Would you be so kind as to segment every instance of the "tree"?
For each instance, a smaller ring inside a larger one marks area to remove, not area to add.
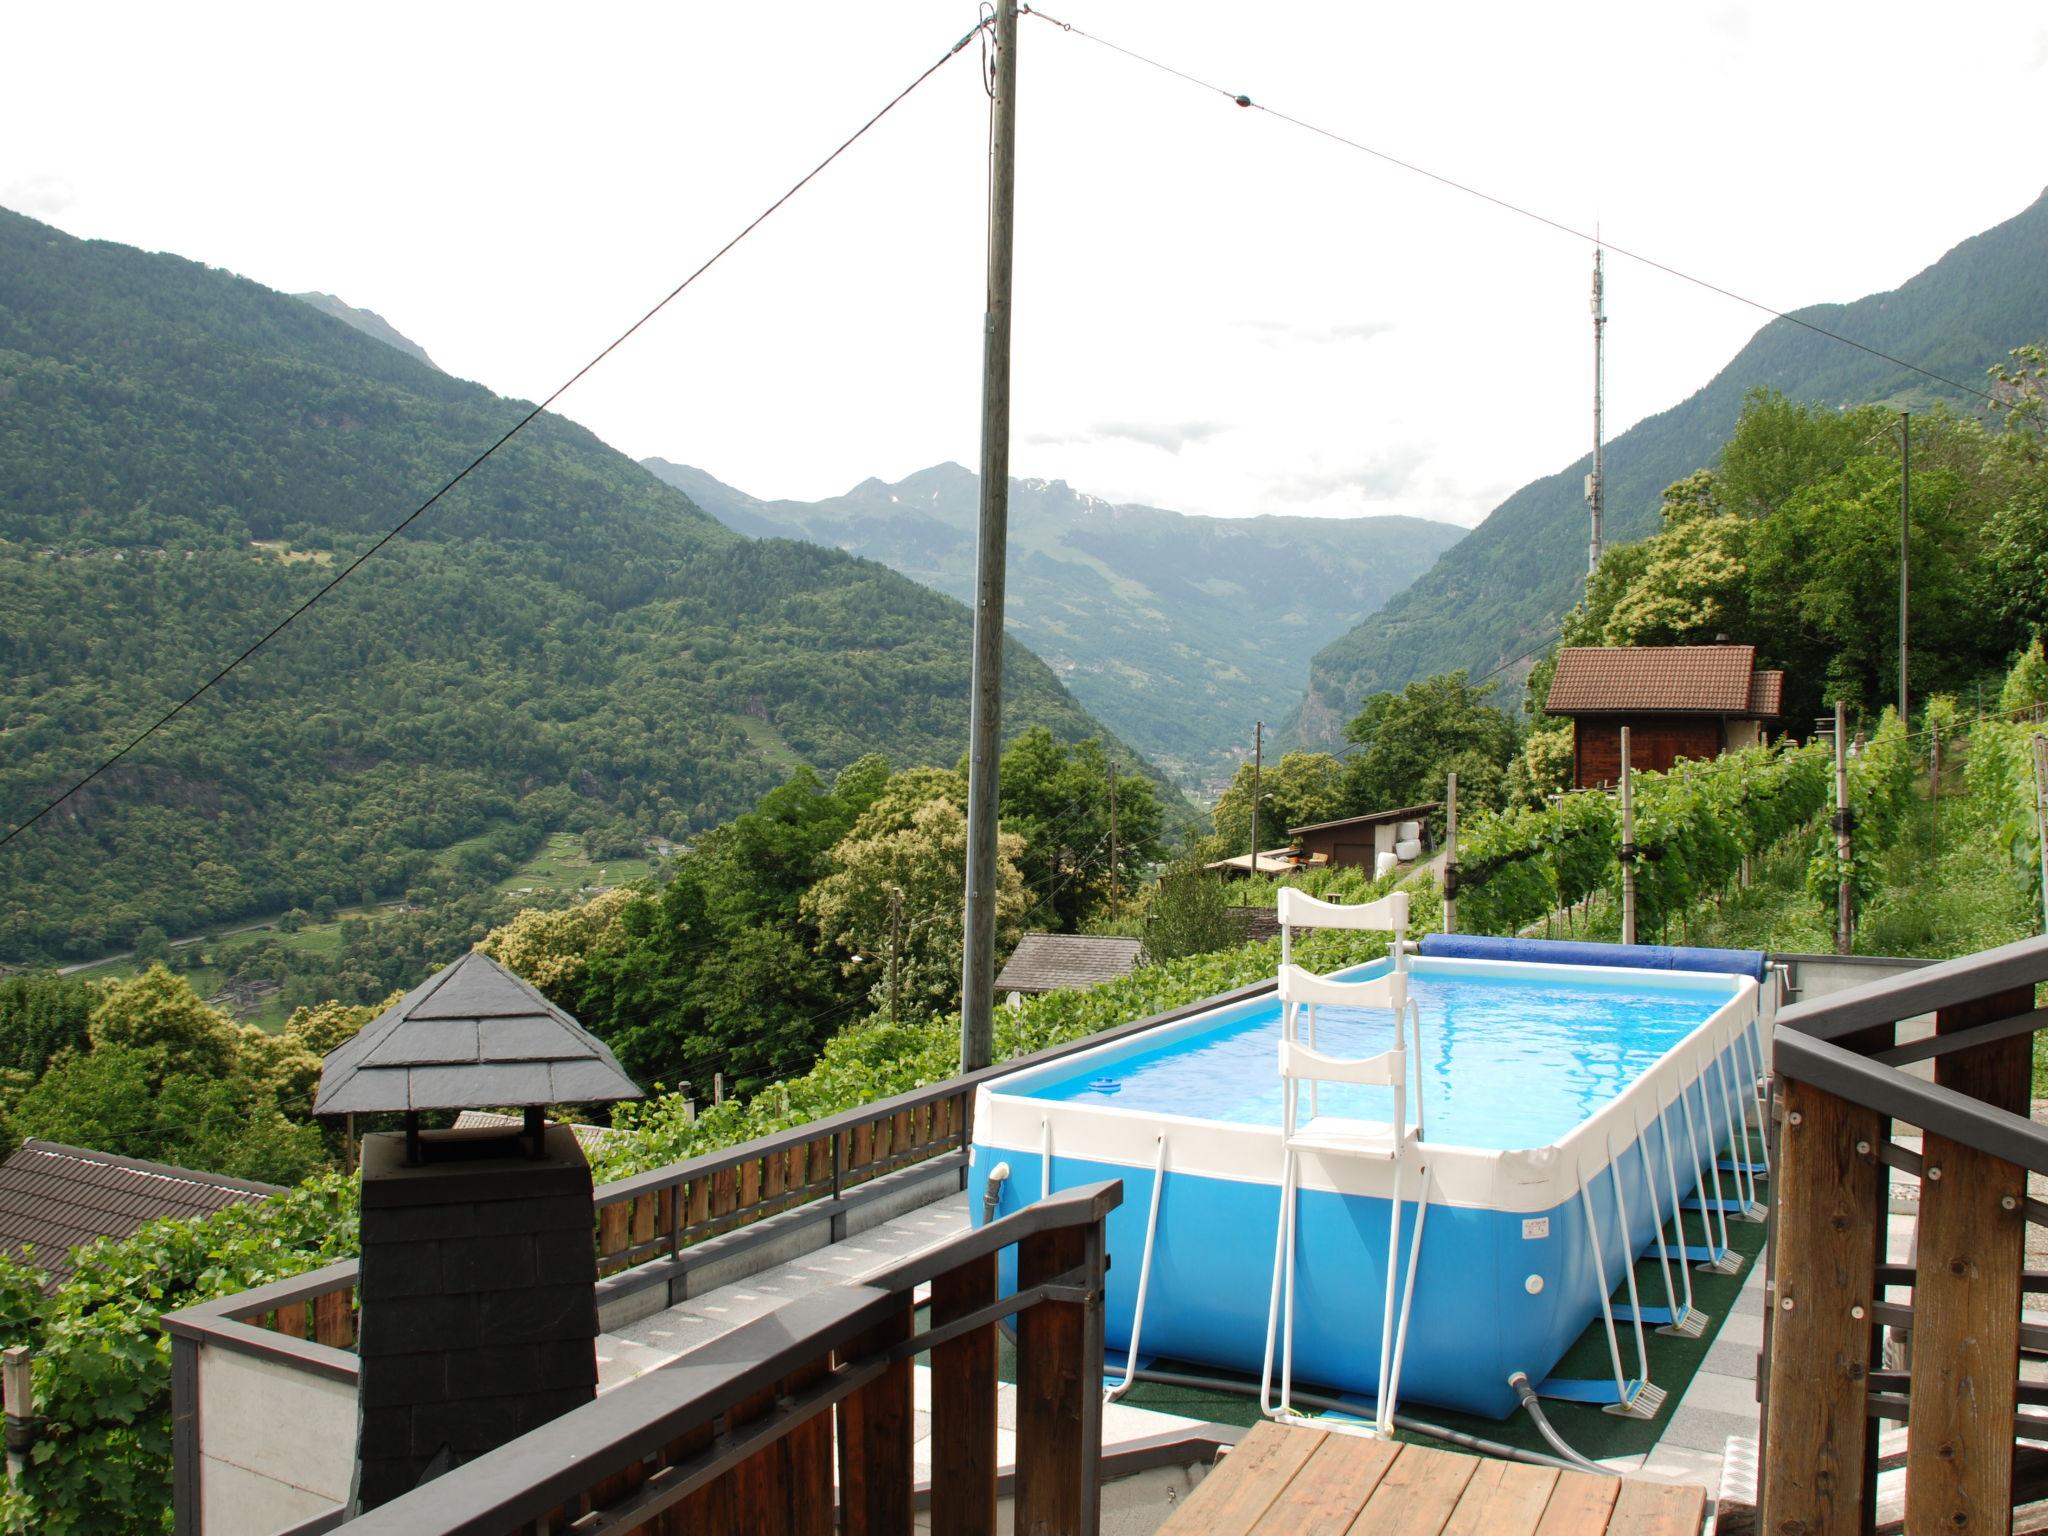
[[[131,1049],[157,1064],[159,1072],[224,1075],[233,1069],[238,1051],[238,1027],[225,1015],[205,1005],[186,980],[159,964],[109,989],[91,1012],[89,1031],[94,1053],[115,1049]]]
[[[1073,931],[1108,898],[1111,884],[1110,781],[1114,775],[1116,801],[1115,836],[1118,889],[1128,893],[1135,878],[1162,854],[1163,814],[1152,785],[1143,776],[1114,768],[1097,738],[1065,746],[1046,727],[1035,727],[1018,736],[1003,753],[1000,768],[1002,826],[1023,838],[1022,874],[1034,901],[1034,918],[1059,931]]]
[[[584,968],[588,954],[603,946],[624,909],[637,899],[633,892],[623,888],[604,892],[584,902],[563,909],[524,909],[509,923],[492,930],[477,948],[544,990],[570,981]]]
[[[1375,694],[1347,728],[1347,737],[1364,748],[1347,766],[1346,798],[1355,815],[1443,798],[1448,772],[1458,772],[1461,804],[1476,809],[1498,805],[1504,796],[1507,766],[1518,746],[1515,721],[1488,702],[1494,689],[1471,686],[1464,668],[1409,684],[1399,693]]]
[[[1244,942],[1244,929],[1229,911],[1224,882],[1202,867],[1198,857],[1190,856],[1177,861],[1163,872],[1152,894],[1144,919],[1142,957],[1146,965],[1232,947]]]
[[[99,993],[94,986],[50,972],[0,978],[0,1067],[39,1077],[53,1059],[66,1050],[80,1052],[90,1049],[89,1016]]]
[[[913,812],[908,826],[865,837],[857,829],[831,851],[832,873],[805,895],[801,906],[829,946],[846,955],[842,971],[850,980],[867,985],[870,1002],[886,1007],[892,961],[896,971],[898,1008],[903,1015],[941,1015],[957,1005],[963,952],[966,816],[949,796],[931,798]],[[1019,862],[1025,846],[1015,833],[998,833],[997,945],[1000,950],[1016,943],[1027,906]],[[891,892],[900,892],[900,916],[892,908]]]
[[[1343,763],[1329,753],[1290,752],[1258,773],[1260,842],[1269,848],[1283,841],[1287,827],[1335,819],[1345,814],[1349,808]],[[1204,850],[1215,858],[1241,856],[1250,850],[1253,764],[1242,764],[1213,809],[1214,836],[1204,843]]]

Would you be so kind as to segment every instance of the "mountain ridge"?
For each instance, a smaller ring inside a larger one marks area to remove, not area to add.
[[[1327,519],[1280,515],[1213,519],[1095,497],[1058,479],[1012,478],[1006,621],[1011,633],[1045,658],[1081,702],[1183,783],[1215,790],[1249,751],[1254,720],[1276,721],[1295,707],[1302,671],[1319,643],[1393,595],[1467,530],[1412,516]],[[882,561],[926,585],[964,600],[973,593],[979,490],[977,473],[949,460],[892,482],[870,476],[840,495],[817,501],[765,500],[725,484],[702,469],[652,457],[642,462],[727,526],[752,537],[796,537]]]

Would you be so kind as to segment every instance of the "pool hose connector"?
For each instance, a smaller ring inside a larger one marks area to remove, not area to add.
[[[985,1189],[983,1204],[983,1224],[993,1220],[999,1203],[1002,1185],[1010,1176],[1010,1167],[1006,1160],[997,1163],[990,1172]]]
[[[1576,1468],[1604,1476],[1612,1476],[1612,1469],[1602,1466],[1579,1453],[1563,1440],[1542,1410],[1535,1390],[1524,1372],[1516,1371],[1508,1379],[1508,1384],[1517,1394],[1522,1408],[1529,1416],[1543,1438],[1561,1458]]]

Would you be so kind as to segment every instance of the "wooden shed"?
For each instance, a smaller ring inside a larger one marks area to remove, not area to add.
[[[1301,862],[1374,870],[1378,853],[1395,851],[1399,826],[1403,821],[1421,823],[1422,842],[1427,843],[1427,818],[1441,807],[1442,802],[1428,802],[1287,829]]]
[[[1761,742],[1766,727],[1782,715],[1783,671],[1756,669],[1754,646],[1718,643],[1713,645],[1620,648],[1568,647],[1560,651],[1544,713],[1572,719],[1574,728],[1574,783],[1581,788],[1613,784],[1620,778],[1620,729],[1627,725],[1631,734],[1631,768],[1664,772],[1679,758],[1705,759]]]

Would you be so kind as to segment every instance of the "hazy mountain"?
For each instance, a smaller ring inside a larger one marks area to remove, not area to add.
[[[294,295],[298,299],[329,315],[431,367],[439,368],[422,347],[402,334],[380,315],[372,311],[351,306],[332,294],[308,292]]]
[[[553,827],[621,840],[688,834],[732,816],[804,763],[829,772],[872,750],[900,765],[956,762],[965,751],[971,622],[967,609],[877,564],[804,543],[742,539],[579,426],[544,415],[233,675],[0,853],[0,958],[90,953],[153,922],[172,932],[290,907],[486,886]],[[29,816],[269,630],[530,408],[449,376],[290,297],[184,259],[86,240],[0,210],[0,660],[0,830]],[[1014,643],[1008,657],[1006,726],[1045,724],[1066,740],[1105,733],[1039,660]]]
[[[1006,605],[1008,630],[1047,660],[1080,700],[1140,750],[1190,784],[1211,784],[1249,751],[1254,721],[1276,722],[1294,709],[1305,666],[1316,649],[1411,582],[1465,532],[1451,525],[1415,518],[1199,517],[1138,505],[1116,505],[1072,489],[1062,481],[1012,480]],[[652,458],[644,464],[730,527],[756,537],[794,536],[878,560],[936,589],[965,600],[973,587],[979,477],[957,464],[936,465],[892,485],[872,478],[840,497],[812,503],[759,500],[689,466]]]
[[[1583,587],[1588,525],[1583,489],[1591,455],[1516,492],[1413,586],[1315,656],[1296,736],[1314,745],[1332,742],[1367,694],[1462,665],[1480,675],[1548,642]],[[1607,447],[1608,537],[1618,542],[1644,537],[1655,530],[1660,494],[1668,484],[1715,461],[1751,388],[1768,387],[1802,401],[1839,405],[1891,401],[1909,408],[1956,392],[1787,320],[1773,320],[1696,395],[1623,433]],[[1797,311],[1800,318],[1973,386],[2012,348],[2048,337],[2048,193],[2018,216],[1966,241],[1894,291]],[[1521,677],[1527,662],[1502,669],[1510,681]]]

